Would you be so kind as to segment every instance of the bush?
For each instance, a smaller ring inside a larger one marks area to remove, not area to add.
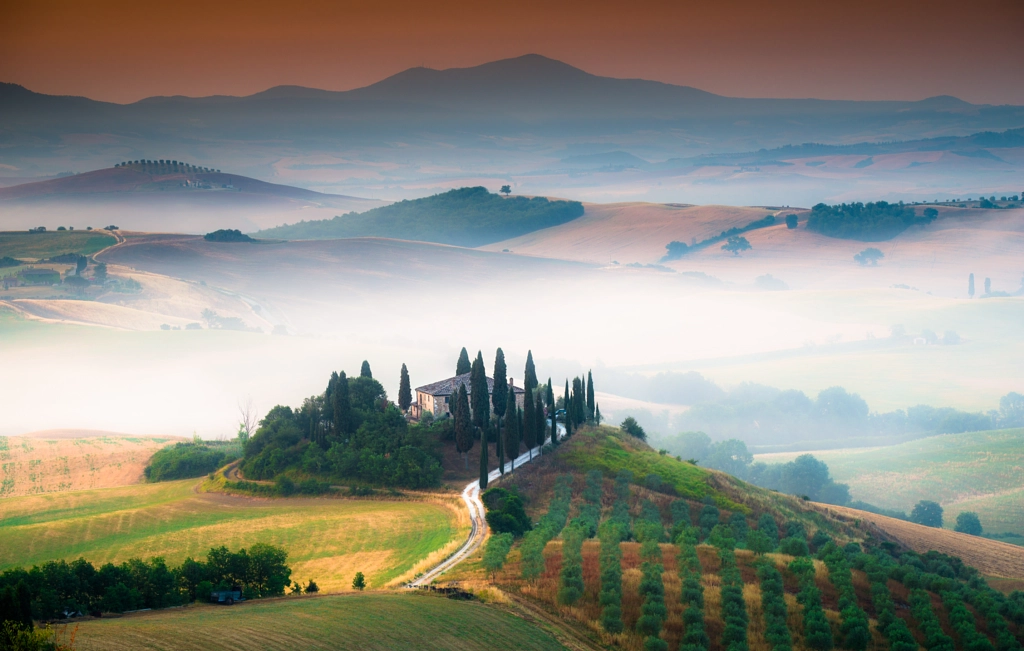
[[[490,537],[484,550],[483,561],[484,568],[493,576],[503,567],[506,558],[513,544],[513,535],[510,533],[499,533]]]
[[[154,454],[143,473],[149,482],[169,481],[204,476],[233,461],[240,456],[240,449],[235,445],[219,445],[211,443],[182,442],[160,449]]]
[[[482,500],[487,510],[486,519],[489,527],[496,533],[509,533],[517,538],[521,537],[532,528],[529,518],[525,512],[522,501],[518,494],[501,488],[491,488],[484,492]]]
[[[797,557],[805,557],[809,556],[809,549],[806,539],[795,537],[788,537],[781,540],[778,547],[779,553]]]
[[[977,513],[966,511],[958,514],[954,530],[957,532],[978,536],[982,535],[983,529]]]

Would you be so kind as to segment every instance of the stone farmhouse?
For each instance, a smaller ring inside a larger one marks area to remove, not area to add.
[[[432,412],[435,418],[442,418],[453,414],[455,395],[461,386],[465,386],[467,393],[470,397],[470,405],[472,410],[470,373],[460,375],[416,388],[416,399],[410,407],[410,415],[415,418],[420,418],[427,412]],[[523,409],[525,393],[523,389],[514,385],[513,378],[508,378],[509,388],[515,397],[518,408]],[[494,379],[487,376],[487,381],[489,396],[493,395]]]

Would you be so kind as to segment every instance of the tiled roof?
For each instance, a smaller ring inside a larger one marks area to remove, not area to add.
[[[460,385],[465,385],[467,394],[471,394],[471,385],[470,381],[471,373],[467,373],[416,388],[416,391],[428,394],[434,396],[449,396],[456,392]],[[494,382],[493,378],[487,376],[488,392],[492,394]],[[518,386],[513,386],[513,389],[516,394],[520,394],[524,393],[523,389]]]

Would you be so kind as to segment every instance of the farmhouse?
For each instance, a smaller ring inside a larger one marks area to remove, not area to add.
[[[446,417],[454,408],[454,396],[461,386],[465,386],[467,394],[471,395],[470,372],[416,388],[416,401],[410,406],[410,414],[417,419],[427,412],[433,413],[435,417]],[[509,388],[515,396],[517,407],[522,408],[524,404],[524,390],[514,385],[513,378],[508,378]],[[490,377],[486,377],[489,395],[493,396],[494,380]],[[469,401],[472,409],[472,400]]]

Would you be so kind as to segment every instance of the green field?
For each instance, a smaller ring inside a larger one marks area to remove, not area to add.
[[[67,253],[76,253],[84,255],[92,255],[116,243],[116,237],[104,231],[54,231],[43,233],[13,232],[0,232],[0,257],[8,256],[13,258],[37,260]]]
[[[179,563],[187,556],[202,557],[211,547],[223,545],[235,549],[264,541],[287,549],[294,579],[304,581],[312,578],[326,591],[349,589],[354,572],[363,571],[371,587],[380,587],[409,571],[414,565],[466,532],[455,522],[455,513],[442,504],[414,501],[358,501],[338,499],[260,499],[196,492],[197,479],[172,482],[7,498],[0,501],[0,568],[38,564],[51,560],[83,557],[97,564],[163,555],[171,565]]]
[[[946,525],[951,526],[960,510],[977,511],[986,531],[1024,533],[1024,428],[934,436],[883,448],[832,450],[812,452],[816,457],[826,462],[837,481],[849,484],[853,498],[887,508],[909,511],[920,500],[926,499],[940,502],[946,510]],[[801,453],[758,455],[757,459],[769,462],[788,461]]]
[[[290,650],[294,649],[427,650],[489,650],[500,649],[551,650],[564,648],[548,633],[507,612],[475,602],[458,602],[428,594],[367,594],[307,598],[288,598],[241,604],[231,607],[203,606],[148,613],[143,615],[83,622],[78,629],[77,648],[87,650],[161,649],[187,651],[212,651],[226,649]]]

